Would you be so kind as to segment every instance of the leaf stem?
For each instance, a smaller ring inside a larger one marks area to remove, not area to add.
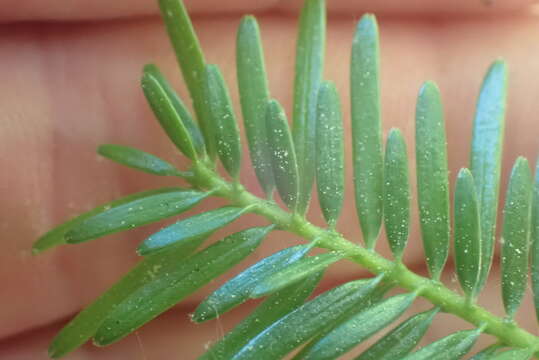
[[[439,307],[445,312],[453,314],[478,327],[485,327],[483,332],[493,336],[506,346],[531,349],[535,352],[539,353],[539,338],[523,329],[514,323],[494,315],[485,309],[444,286],[441,282],[418,275],[409,270],[399,261],[390,261],[377,253],[362,246],[351,242],[335,231],[329,231],[314,225],[303,217],[284,210],[278,206],[275,202],[262,199],[249,192],[242,187],[238,188],[226,181],[213,170],[198,161],[193,168],[195,176],[187,179],[193,186],[211,189],[215,191],[214,195],[228,199],[232,205],[244,207],[249,206],[253,212],[266,218],[280,229],[291,232],[310,241],[316,239],[316,246],[345,254],[346,258],[362,266],[374,274],[385,274],[384,278],[411,292],[420,292],[420,296],[428,300],[434,305]]]

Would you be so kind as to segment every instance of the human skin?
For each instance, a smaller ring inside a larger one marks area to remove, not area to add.
[[[188,96],[154,3],[146,0],[71,1],[69,5],[32,0],[0,0],[0,62],[0,163],[1,167],[0,246],[0,359],[46,359],[46,346],[56,331],[82,307],[104,291],[137,261],[134,248],[155,226],[78,245],[60,247],[33,257],[30,248],[39,235],[71,216],[125,194],[171,184],[176,180],[145,175],[98,158],[94,151],[101,143],[115,143],[134,146],[175,162],[181,167],[187,165],[158,126],[145,102],[138,80],[144,63],[156,62],[186,100]],[[413,154],[414,110],[417,91],[425,79],[438,82],[444,102],[452,184],[459,168],[467,165],[475,100],[483,76],[490,62],[502,56],[509,64],[509,93],[502,187],[503,194],[512,163],[518,155],[525,155],[533,166],[539,149],[537,125],[539,76],[539,19],[528,1],[495,1],[490,7],[479,1],[432,2],[427,0],[385,2],[372,8],[373,1],[329,0],[329,11],[325,78],[335,81],[342,97],[346,134],[350,135],[348,83],[350,49],[355,23],[366,10],[378,13],[381,35],[382,96],[384,135],[392,126],[401,128],[407,140],[409,154]],[[256,13],[261,26],[271,92],[290,114],[296,26],[295,10],[302,2],[250,1],[187,1],[208,62],[219,64],[229,84],[238,119],[240,114],[235,77],[235,32],[242,13]],[[190,324],[187,315],[216,282],[119,344],[101,350],[87,345],[67,359],[191,359],[204,351],[204,346],[244,316],[252,305],[203,326]],[[352,241],[361,242],[354,204],[349,169],[345,207],[338,228]],[[405,257],[406,265],[424,275],[424,261],[414,202],[414,223]],[[502,315],[498,258],[480,302],[497,314]],[[321,288],[326,289],[344,281],[369,275],[352,263],[342,263],[330,270]],[[451,316],[442,315],[425,337],[430,341],[467,325]],[[297,238],[280,234],[269,238],[250,262],[290,244],[299,243]],[[529,293],[516,318],[524,328],[537,332]],[[243,162],[242,178],[249,188],[260,193],[247,158]],[[446,284],[458,291],[450,258],[446,271]],[[236,231],[257,220],[250,216],[232,226]],[[322,224],[315,205],[310,215],[315,223]],[[389,257],[388,249],[382,236],[378,249]],[[201,208],[209,209],[219,204],[210,199]],[[350,164],[350,137],[346,137],[347,160]],[[410,156],[411,174],[414,168],[414,156]],[[427,305],[419,301],[417,310]],[[493,340],[485,337],[484,345]]]

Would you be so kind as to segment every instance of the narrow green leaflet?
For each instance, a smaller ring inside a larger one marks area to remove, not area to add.
[[[183,174],[169,163],[154,155],[145,152],[138,149],[126,146],[110,144],[100,145],[97,152],[101,155],[109,159],[132,168],[156,175],[163,176],[177,176]]]
[[[66,244],[65,234],[70,230],[81,223],[85,220],[96,215],[127,203],[155,195],[179,191],[183,189],[175,187],[171,187],[169,188],[162,188],[136,193],[99,206],[87,212],[77,216],[54,228],[43,235],[33,244],[33,253],[36,254],[62,244]]]
[[[476,329],[474,330],[465,330],[454,333],[428,345],[413,353],[412,353],[400,360],[456,360],[460,359],[469,352],[472,347],[481,333],[481,329]]]
[[[498,344],[494,344],[489,346],[473,356],[470,360],[491,360],[493,356],[496,356],[495,353],[498,349],[502,348],[503,346]]]
[[[137,249],[138,254],[145,256],[164,249],[169,248],[203,235],[208,235],[232,222],[248,211],[250,208],[243,208],[227,206],[198,214],[188,218],[179,221],[163,229],[152,235],[142,242]]]
[[[470,158],[470,168],[474,177],[480,209],[482,245],[481,253],[483,258],[479,282],[478,291],[482,289],[489,273],[494,249],[497,211],[498,207],[498,201],[505,120],[507,81],[507,73],[506,64],[499,59],[491,65],[483,81],[477,103],[473,129],[473,134]]]
[[[97,331],[99,327],[111,310],[137,289],[159,277],[164,276],[169,272],[177,268],[179,264],[193,252],[206,239],[200,238],[195,241],[178,247],[172,251],[145,258],[119,281],[84,309],[59,332],[52,341],[49,347],[49,356],[52,358],[59,358],[74,350],[83,344],[93,336]]]
[[[238,29],[236,55],[237,77],[240,99],[246,134],[250,152],[251,161],[259,182],[267,197],[270,198],[275,187],[268,147],[268,139],[266,135],[265,114],[266,105],[269,98],[269,93],[264,61],[264,57],[258,24],[254,16],[245,16],[242,20]]]
[[[359,21],[352,45],[351,68],[351,102],[354,179],[356,206],[364,240],[368,248],[374,248],[377,239],[381,228],[383,210],[383,163],[379,76],[379,38],[377,21],[374,15],[366,14]]]
[[[302,280],[315,273],[323,270],[333,263],[344,258],[341,254],[332,252],[303,258],[264,278],[253,288],[250,294],[250,298],[257,298],[262,297],[282,289],[292,284]]]
[[[275,179],[275,183],[280,197],[290,210],[295,210],[298,197],[298,167],[293,143],[285,113],[282,107],[276,100],[273,99],[268,102],[266,110],[266,121],[267,137],[272,140],[268,142],[270,158]]]
[[[539,322],[539,161],[538,159],[536,167],[534,189],[533,187],[532,208],[531,231],[531,242],[532,246],[531,259],[531,275],[533,295],[536,312],[536,316]]]
[[[210,193],[193,190],[177,189],[179,190],[155,194],[140,198],[109,209],[92,216],[72,227],[65,235],[67,243],[78,243],[90,240],[106,235],[137,227],[158,221],[181,213],[191,208],[210,195]]]
[[[199,360],[226,360],[230,359],[244,346],[253,338],[276,321],[298,307],[303,304],[318,284],[322,276],[322,272],[310,276],[300,283],[292,285],[276,293],[271,296],[259,306],[246,318],[231,331],[221,340],[211,347]]]
[[[298,213],[304,214],[308,208],[315,172],[315,153],[316,111],[318,88],[322,80],[325,48],[326,17],[324,0],[306,0],[299,19],[299,30],[296,47],[296,57],[294,87],[293,125],[293,139],[298,162],[299,184]]]
[[[228,281],[199,304],[192,317],[193,321],[198,323],[213,319],[232,309],[250,298],[250,294],[257,284],[263,279],[278,271],[282,268],[302,258],[311,248],[309,245],[298,245],[280,251],[260,261],[242,272]]]
[[[320,86],[318,94],[316,135],[316,178],[318,197],[323,214],[329,225],[334,227],[342,209],[344,193],[344,148],[343,129],[340,99],[336,88],[334,84],[330,82],[323,82]]]
[[[486,360],[526,360],[531,359],[533,354],[534,354],[534,351],[529,349],[512,349],[492,356],[485,359]]]
[[[408,309],[415,298],[415,294],[402,294],[390,298],[361,311],[333,329],[329,333],[320,335],[312,342],[303,349],[294,359],[297,360],[303,359],[316,360],[331,360],[337,358],[368,338],[391,323]]]
[[[203,80],[205,68],[205,60],[197,37],[182,0],[159,0],[159,4],[164,22],[184,78],[190,93],[199,124],[203,133],[206,144],[207,151],[212,159],[215,157],[215,144],[210,140],[208,132],[208,115],[204,99],[204,89]]]
[[[416,109],[416,167],[418,200],[422,238],[428,267],[431,275],[434,279],[438,280],[447,259],[450,239],[449,195],[448,172],[445,126],[441,101],[438,87],[433,82],[426,82],[420,90]]]
[[[94,337],[94,342],[101,346],[110,344],[122,338],[170,308],[192,293],[227,271],[254,251],[273,227],[258,227],[245,230],[231,235],[207,248],[177,265],[177,267],[145,284],[130,294],[110,312],[102,323]]]
[[[192,122],[187,111],[182,103],[155,65],[147,65],[144,69],[143,76],[141,82],[142,88],[148,102],[161,126],[164,130],[170,139],[182,153],[191,159],[197,159],[197,145],[200,149],[200,136],[197,129],[194,124],[187,126],[185,125]]]
[[[459,172],[457,177],[454,197],[454,236],[455,242],[454,246],[455,252],[454,256],[456,271],[461,287],[469,300],[474,300],[480,291],[479,287],[481,264],[483,258],[481,250],[481,233],[479,207],[473,176],[468,169],[463,168]]]
[[[516,311],[520,305],[527,286],[529,239],[530,235],[531,195],[532,184],[530,171],[528,162],[525,158],[519,157],[515,163],[510,176],[506,197],[504,209],[504,216],[502,236],[503,242],[501,256],[502,290],[503,303],[507,314],[512,319]]]
[[[354,360],[399,360],[412,351],[424,335],[431,324],[434,317],[440,309],[434,309],[420,313],[411,317],[383,337],[377,342],[361,354]]]
[[[408,240],[410,223],[410,190],[408,170],[408,160],[405,141],[399,129],[391,129],[387,138],[386,149],[384,160],[384,222],[388,241],[394,257],[400,261]]]
[[[261,348],[266,351],[256,353],[257,360],[272,360],[281,358],[322,330],[331,323],[336,321],[343,315],[353,309],[374,291],[381,279],[380,276],[372,280],[360,280],[347,283],[322,294],[281,318],[248,342],[231,360],[245,360],[253,358],[253,351]]]
[[[217,153],[223,165],[231,177],[237,180],[240,172],[242,151],[240,141],[240,135],[236,119],[233,110],[229,94],[227,87],[220,71],[216,65],[206,65],[205,74],[205,90],[206,104],[209,116],[208,120],[212,128],[208,128],[209,132],[209,136],[213,137]]]

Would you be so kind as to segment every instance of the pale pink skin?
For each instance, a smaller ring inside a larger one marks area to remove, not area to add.
[[[0,359],[45,359],[47,343],[66,320],[108,287],[137,261],[133,248],[156,226],[72,247],[62,247],[33,258],[30,253],[32,243],[40,234],[70,216],[124,194],[172,183],[174,179],[165,179],[134,172],[98,158],[94,152],[99,143],[115,143],[135,146],[181,164],[182,160],[152,117],[138,84],[143,64],[155,61],[185,98],[186,92],[153,0],[72,1],[70,5],[39,0],[0,0],[0,62],[0,163],[1,167],[0,248]],[[379,14],[382,42],[382,101],[385,133],[391,127],[400,126],[408,141],[409,153],[413,153],[413,120],[416,94],[423,80],[435,80],[440,86],[446,111],[451,181],[467,162],[471,124],[477,92],[483,75],[491,61],[500,56],[508,60],[510,72],[508,121],[503,169],[505,176],[517,155],[527,156],[534,165],[539,146],[537,127],[539,84],[539,21],[527,1],[496,0],[491,8],[471,0],[432,2],[428,0],[393,1],[367,8],[372,1],[332,0],[328,24],[326,78],[334,80],[342,94],[346,125],[349,129],[348,64],[354,25],[365,9]],[[293,0],[291,6],[280,6],[278,1],[249,1],[187,0],[194,13],[194,22],[209,62],[219,63],[229,83],[235,107],[239,114],[234,57],[235,32],[241,13],[257,13],[262,30],[272,93],[290,111],[296,18],[294,14],[301,1]],[[194,309],[196,301],[217,286],[217,282],[122,342],[102,350],[87,345],[68,359],[190,359],[203,352],[205,343],[219,336],[253,307],[249,305],[217,321],[195,327],[186,315]],[[360,239],[349,178],[345,208],[339,227],[350,239]],[[416,220],[405,256],[406,263],[421,274],[425,272]],[[502,316],[497,265],[480,302]],[[323,288],[365,274],[349,263],[334,266]],[[463,326],[462,322],[444,314],[424,339],[428,342]],[[530,331],[537,329],[529,294],[516,318]],[[252,261],[297,240],[274,236],[252,257]],[[259,193],[254,176],[245,158],[242,179]],[[457,290],[458,286],[448,264],[446,283]],[[257,220],[249,216],[231,227],[237,230]],[[318,209],[312,211],[312,221],[322,224]],[[378,249],[389,257],[387,245],[381,240]],[[217,202],[207,201],[205,208],[216,206]],[[418,310],[429,305],[418,300]]]

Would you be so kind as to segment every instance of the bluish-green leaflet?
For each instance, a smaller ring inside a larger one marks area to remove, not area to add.
[[[415,298],[415,294],[401,294],[385,300],[359,312],[336,327],[327,333],[319,336],[299,353],[294,359],[317,360],[332,360],[347,352],[357,345],[387,326],[409,308]]]
[[[177,268],[179,263],[190,255],[206,238],[200,238],[195,241],[185,244],[176,248],[172,251],[162,253],[149,257],[145,258],[133,269],[120,280],[93,302],[84,309],[59,332],[52,341],[48,350],[50,358],[59,358],[71,352],[83,344],[95,334],[99,327],[110,311],[138,288],[158,277],[165,276],[168,272]]]
[[[341,254],[331,252],[312,256],[306,257],[295,262],[291,263],[275,272],[260,280],[252,290],[250,294],[250,298],[255,298],[262,297],[282,289],[294,283],[296,283],[315,273],[323,270],[333,263],[334,263],[343,258]]]
[[[279,195],[288,208],[295,211],[298,197],[298,169],[297,160],[292,139],[284,110],[276,100],[273,99],[268,102],[266,110],[266,121],[267,137],[272,140],[268,142],[270,158],[275,182]]]
[[[410,211],[410,189],[408,171],[408,161],[405,142],[401,132],[397,129],[391,129],[387,139],[384,161],[384,222],[388,241],[394,257],[400,261],[408,240],[409,233]]]
[[[365,298],[371,294],[380,281],[381,276],[369,281],[360,280],[347,283],[322,294],[278,320],[247,343],[231,360],[245,360],[253,358],[253,351],[255,351],[257,360],[273,360],[281,358],[306,341],[330,324],[354,308]],[[265,351],[256,351],[264,348]]]
[[[466,330],[457,332],[438,340],[403,358],[400,360],[458,360],[467,353],[468,353],[475,343],[481,332],[480,328],[473,330]]]
[[[181,190],[181,188],[173,187],[169,187],[167,188],[163,188],[145,191],[133,194],[127,196],[99,206],[87,212],[77,216],[57,226],[40,237],[33,245],[32,252],[36,254],[62,244],[66,244],[65,234],[70,230],[87,219],[100,213],[133,201],[144,198],[149,196]]]
[[[351,68],[351,105],[354,179],[356,206],[364,240],[368,248],[374,248],[377,239],[381,228],[383,210],[383,162],[379,79],[379,42],[378,27],[375,17],[370,14],[366,14],[359,21],[352,45]]]
[[[162,18],[165,23],[166,27],[186,84],[189,90],[197,117],[200,126],[205,139],[207,152],[212,159],[215,158],[215,145],[209,137],[208,128],[210,126],[207,119],[209,115],[205,106],[204,99],[204,89],[203,80],[205,68],[205,60],[188,14],[182,1],[178,0],[159,0],[159,4],[162,14]]]
[[[138,254],[145,256],[182,243],[190,241],[195,238],[202,235],[208,235],[232,222],[248,211],[248,209],[235,207],[227,206],[201,213],[179,221],[163,229],[152,235],[142,242],[137,249]]]
[[[416,164],[417,190],[422,238],[428,267],[431,275],[435,280],[439,278],[447,259],[449,246],[450,234],[448,167],[445,128],[442,105],[438,88],[433,82],[426,82],[420,90],[416,108]]]
[[[110,312],[102,323],[94,337],[94,342],[98,345],[107,345],[119,340],[173,306],[209,282],[227,271],[254,251],[273,226],[262,228],[252,228],[231,235],[196,254],[161,276],[155,277],[149,282],[140,287],[128,296]]]
[[[253,338],[276,321],[298,307],[303,304],[318,284],[322,276],[322,272],[310,276],[300,283],[292,285],[272,295],[252,312],[248,317],[243,320],[221,340],[210,348],[199,360],[229,360],[246,344]]]
[[[241,163],[241,157],[242,153],[239,130],[232,106],[228,90],[222,75],[220,71],[216,65],[206,65],[205,74],[205,102],[209,115],[208,119],[212,129],[208,129],[210,135],[214,141],[217,153],[225,169],[234,179],[238,180]]]
[[[437,308],[415,315],[411,317],[387,334],[356,358],[355,360],[399,360],[412,351],[424,335],[431,324],[434,316],[440,311]]]
[[[481,265],[483,259],[481,251],[481,232],[479,212],[479,206],[474,183],[474,179],[470,171],[464,168],[459,171],[457,178],[454,198],[454,255],[456,271],[460,284],[468,299],[473,301],[478,294],[480,289],[478,287]]]
[[[250,152],[250,158],[259,182],[267,197],[270,198],[275,187],[267,141],[265,119],[266,106],[269,96],[263,53],[258,24],[255,18],[251,16],[245,16],[242,20],[238,29],[237,36],[236,60],[238,85],[245,130]]]
[[[228,311],[247,300],[250,296],[252,290],[260,281],[286,266],[302,258],[311,248],[309,245],[300,245],[287,248],[265,258],[242,272],[233,278],[229,280],[209,296],[198,306],[193,315],[192,320],[196,322],[203,322],[217,317]]]
[[[336,88],[333,83],[325,81],[321,84],[318,92],[318,96],[316,134],[316,178],[318,197],[323,214],[326,220],[330,226],[335,226],[337,220],[341,212],[342,208],[344,193],[344,149],[343,130],[340,99]]]
[[[67,243],[77,243],[86,241],[110,234],[133,228],[155,222],[181,213],[191,208],[210,195],[210,193],[193,190],[178,189],[178,190],[146,196],[109,209],[88,218],[71,228],[65,235]]]
[[[512,318],[520,305],[527,286],[528,262],[531,210],[531,176],[528,161],[520,156],[514,164],[509,181],[505,202],[502,235],[501,270],[502,284],[502,294],[504,306],[508,316]]]
[[[531,359],[533,354],[534,354],[534,351],[529,349],[512,349],[495,355],[491,355],[490,357],[485,358],[485,360],[526,360]]]
[[[182,153],[191,159],[195,159],[199,155],[204,155],[205,151],[205,146],[203,137],[197,125],[189,112],[175,91],[156,66],[152,64],[149,64],[144,67],[144,72],[141,83],[145,95],[157,119],[170,139]]]
[[[138,149],[126,146],[111,144],[100,145],[97,151],[100,155],[123,165],[145,172],[160,176],[177,176],[181,175],[181,172],[177,170],[174,166],[154,155],[145,152]]]
[[[530,232],[531,230],[531,241],[532,246],[531,253],[531,273],[532,287],[536,312],[536,316],[539,322],[539,159],[536,166],[534,188],[533,186],[531,225]]]
[[[498,200],[505,121],[507,75],[506,64],[499,59],[491,65],[483,81],[476,108],[476,114],[474,120],[470,159],[470,169],[474,177],[480,209],[482,258],[481,271],[477,291],[481,290],[485,283],[491,266],[495,240],[496,221],[498,206]]]
[[[498,344],[494,344],[489,346],[473,356],[470,360],[491,360],[493,356],[497,356],[495,354],[497,350],[503,347],[503,346]]]
[[[293,125],[293,135],[295,150],[297,156],[299,176],[299,192],[297,206],[298,213],[304,214],[308,208],[315,172],[315,153],[316,109],[318,88],[322,80],[325,48],[326,17],[324,0],[306,0],[299,21],[299,30],[296,48],[296,57],[294,87]]]

